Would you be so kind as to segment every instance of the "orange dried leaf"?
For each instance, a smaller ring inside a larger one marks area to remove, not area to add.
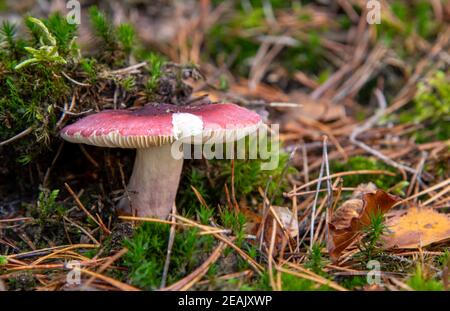
[[[408,249],[426,246],[436,242],[442,241],[450,238],[450,219],[447,215],[439,213],[432,209],[426,208],[421,208],[413,207],[404,215],[393,218],[388,224],[388,228],[393,233],[384,237],[384,248],[397,248]]]
[[[389,194],[381,190],[376,191],[364,193],[361,199],[352,199],[347,201],[334,212],[330,211],[328,226],[328,238],[327,245],[328,251],[332,260],[337,261],[344,250],[360,237],[363,228],[370,224],[371,215],[379,213],[384,214],[400,199],[397,197]]]

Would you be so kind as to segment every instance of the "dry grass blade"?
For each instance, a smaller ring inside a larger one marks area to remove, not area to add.
[[[128,252],[128,249],[124,248],[106,260],[105,263],[102,264],[97,271],[97,273],[101,273],[107,269],[116,261],[120,258],[126,253]],[[91,278],[86,281],[82,286],[86,288],[89,287],[91,283],[95,280],[95,276],[91,276]]]
[[[321,285],[329,286],[329,287],[334,289],[338,291],[348,291],[347,289],[339,285],[332,281],[328,280],[316,275],[315,276],[305,273],[301,273],[290,270],[280,267],[276,267],[277,270],[281,272],[287,273],[295,276],[315,282]]]
[[[51,258],[56,255],[66,252],[73,249],[82,248],[86,248],[87,245],[83,244],[79,244],[77,245],[73,245],[57,250],[50,254],[42,257],[33,262],[33,265],[36,265],[46,260]],[[98,243],[97,245],[94,245],[95,248],[99,247]]]
[[[213,252],[199,267],[186,277],[179,281],[167,287],[159,289],[162,291],[185,291],[194,286],[197,281],[201,279],[202,276],[206,274],[210,266],[216,262],[219,258],[223,251],[227,245],[221,241]]]
[[[141,290],[137,288],[119,281],[101,274],[93,272],[89,270],[82,268],[80,268],[80,272],[87,274],[97,279],[99,279],[112,285],[118,289],[122,290],[123,291],[139,291]]]
[[[333,179],[339,177],[354,175],[375,175],[382,174],[390,176],[395,176],[395,173],[389,171],[383,170],[357,170],[355,171],[343,172],[332,174],[327,177],[322,178],[325,179]],[[298,195],[299,191],[306,188],[319,182],[319,178],[314,180],[306,184],[304,184],[296,189],[296,192],[292,191],[291,191],[287,194],[288,198],[293,196]]]
[[[84,206],[75,193],[67,183],[64,183],[65,186],[68,191],[72,196],[77,204],[84,213],[90,218],[107,234],[111,234],[111,231],[108,229],[93,216]]]

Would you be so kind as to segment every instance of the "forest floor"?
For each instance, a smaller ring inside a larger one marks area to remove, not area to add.
[[[181,1],[159,0],[148,6],[144,1],[87,1],[82,5],[80,25],[67,24],[65,1],[0,1],[0,204],[0,290],[443,290],[449,290],[450,243],[450,1],[380,1],[380,24],[369,24],[367,16],[373,13],[364,0],[320,1]],[[120,217],[114,205],[124,195],[133,164],[134,150],[102,148],[65,142],[58,136],[61,128],[90,113],[107,109],[140,107],[149,101],[183,105],[200,99],[215,102],[233,102],[257,112],[273,130],[271,150],[280,156],[275,169],[264,170],[264,160],[185,160],[175,210],[167,220]]]

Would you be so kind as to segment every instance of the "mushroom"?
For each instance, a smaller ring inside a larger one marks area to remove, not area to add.
[[[133,171],[127,187],[128,195],[123,197],[116,206],[121,213],[135,215],[141,217],[152,217],[165,218],[169,215],[175,200],[183,163],[183,156],[174,157],[173,146],[174,142],[197,142],[204,143],[215,138],[225,137],[228,142],[236,140],[255,131],[261,125],[261,118],[256,113],[234,104],[207,104],[187,106],[178,106],[167,104],[148,104],[142,108],[126,110],[107,110],[87,116],[63,128],[60,134],[65,140],[75,143],[82,143],[102,147],[125,148],[137,148]]]

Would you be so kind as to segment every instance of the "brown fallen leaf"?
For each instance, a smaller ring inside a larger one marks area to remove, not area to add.
[[[450,217],[447,215],[439,213],[432,209],[428,208],[411,207],[406,214],[392,218],[388,223],[388,228],[392,233],[384,237],[384,249],[395,248],[408,249],[422,247],[438,242],[450,239]]]
[[[277,216],[290,238],[295,238],[298,234],[299,230],[297,217],[295,217],[290,209],[286,207],[276,206],[272,207],[275,212]],[[268,218],[268,224],[272,224],[272,214],[270,214]]]
[[[394,204],[400,200],[398,197],[389,194],[382,190],[375,190],[372,183],[358,188],[355,192],[353,198],[347,201],[335,211],[329,211],[328,234],[327,246],[330,257],[333,261],[337,261],[344,250],[360,237],[362,233],[362,229],[370,224],[370,216],[378,213],[385,214]]]
[[[269,211],[263,226],[263,217],[254,213],[247,209],[243,209],[242,211],[249,221],[247,223],[249,233],[260,237],[261,230],[264,230],[264,234],[263,239],[266,245],[270,245],[273,228],[273,220],[276,219],[276,225],[275,248],[278,252],[284,238],[294,239],[299,233],[299,227],[298,220],[289,208],[278,206],[270,206],[273,211]],[[275,219],[273,212],[277,215]]]

